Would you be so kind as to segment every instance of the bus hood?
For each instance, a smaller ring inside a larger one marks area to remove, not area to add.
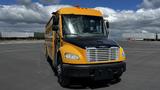
[[[111,40],[110,40],[106,37],[76,37],[72,38],[68,38],[64,39],[64,41],[75,45],[82,48],[91,47],[108,47],[106,48],[115,47],[119,47],[119,46],[115,41]]]

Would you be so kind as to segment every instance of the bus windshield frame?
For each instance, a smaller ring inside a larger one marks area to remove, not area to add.
[[[62,15],[62,26],[63,34],[65,38],[72,37],[89,37],[108,36],[106,27],[105,28],[103,17],[98,16],[94,16],[80,15],[74,15],[70,14],[72,15],[68,14],[70,15],[66,14],[68,15]]]

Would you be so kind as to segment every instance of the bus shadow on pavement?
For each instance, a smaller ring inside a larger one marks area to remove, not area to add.
[[[72,80],[73,81],[69,87],[65,87],[65,88],[74,89],[89,89],[87,88],[91,89],[95,89],[108,87],[112,85],[117,84],[122,81],[121,80],[121,79],[114,80],[110,80],[96,81],[91,80],[87,79],[81,79],[77,80],[79,79],[74,80],[76,79]]]

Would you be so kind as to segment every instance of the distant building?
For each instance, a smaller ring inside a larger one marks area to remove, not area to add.
[[[34,37],[34,33],[26,32],[1,32],[1,37],[4,38],[23,38]]]
[[[131,40],[156,40],[156,34],[154,33],[123,33],[122,36],[124,39]],[[158,34],[159,35],[160,37],[160,34]]]

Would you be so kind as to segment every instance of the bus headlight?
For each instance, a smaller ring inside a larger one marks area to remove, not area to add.
[[[65,58],[75,60],[79,60],[79,56],[75,54],[69,53],[65,53]]]

